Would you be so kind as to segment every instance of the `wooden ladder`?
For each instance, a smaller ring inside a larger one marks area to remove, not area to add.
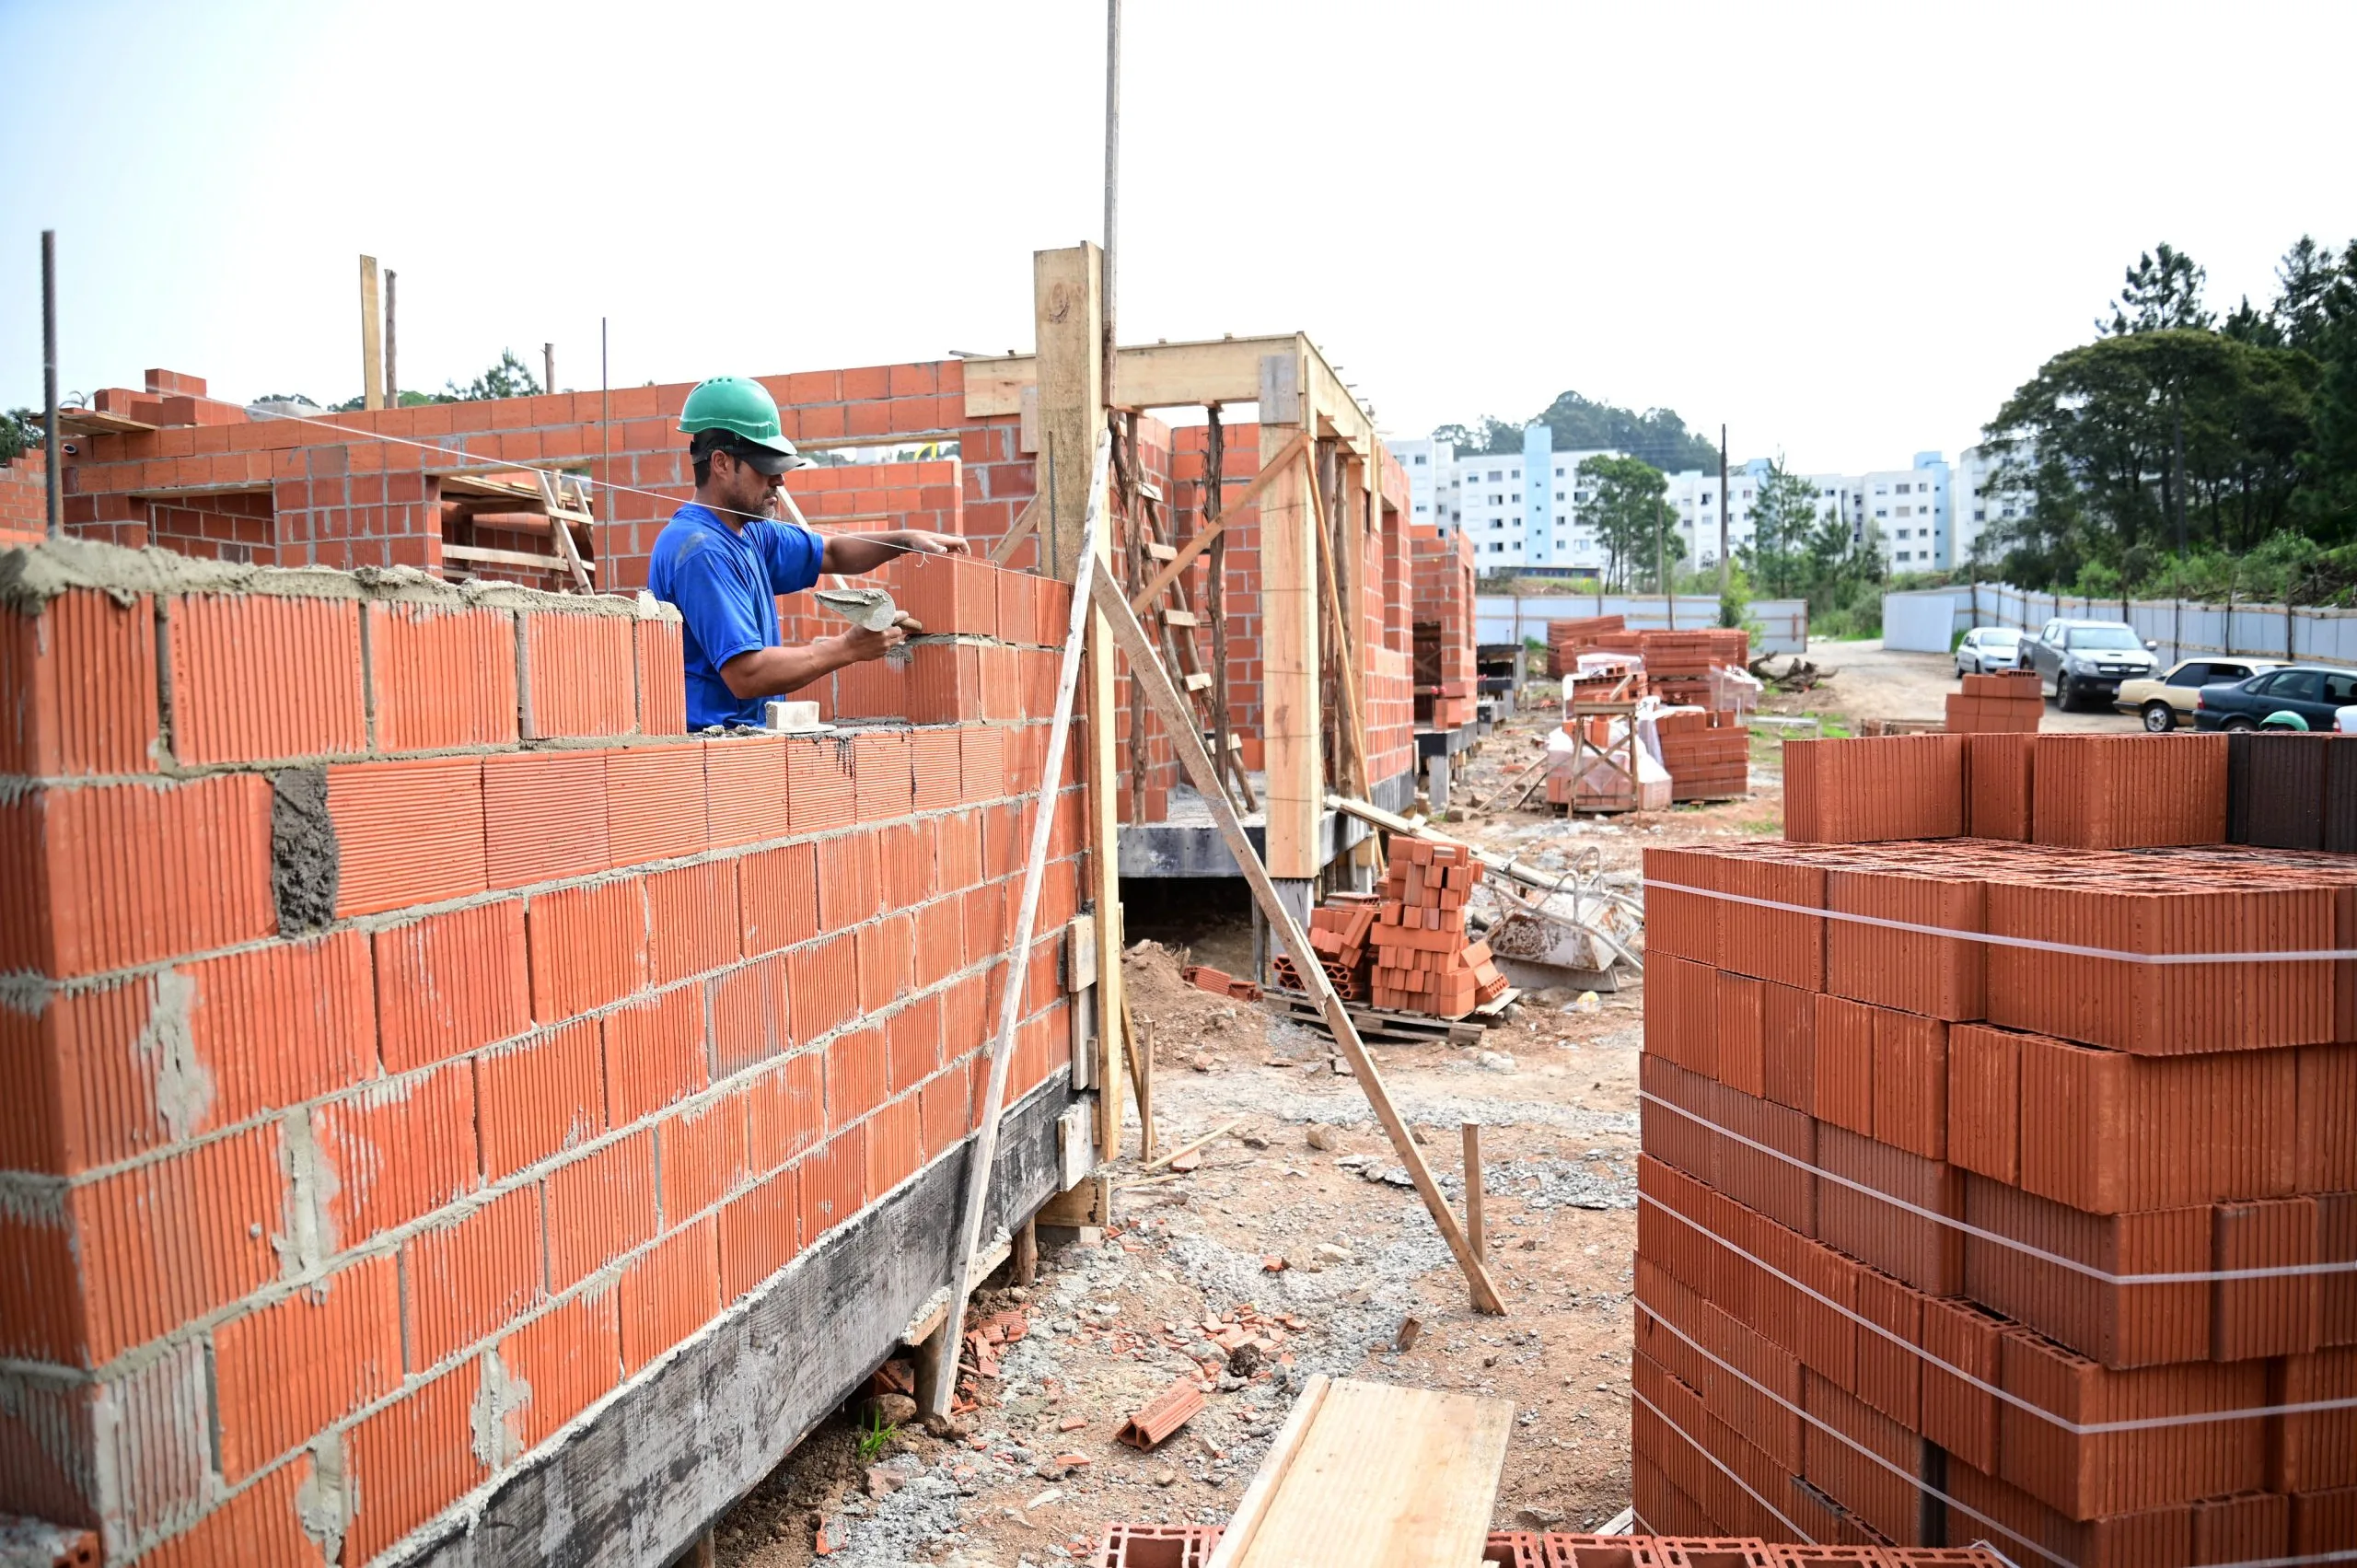
[[[1166,585],[1159,598],[1148,605],[1166,667],[1178,673],[1178,684],[1189,701],[1199,734],[1208,735],[1225,727],[1217,724],[1213,675],[1202,668],[1191,632],[1203,621],[1196,608],[1190,575],[1181,572]],[[1160,566],[1177,561],[1179,550],[1165,538],[1162,518],[1166,503],[1158,487],[1142,478],[1134,481],[1132,494],[1136,508],[1131,537],[1131,582],[1142,586],[1154,577]],[[1243,763],[1240,740],[1230,731],[1228,753],[1223,761],[1234,803],[1244,812],[1259,809]]]
[[[578,524],[594,552],[595,543],[593,505],[586,478],[537,468],[535,471],[556,551],[579,592],[594,592],[594,565],[584,558],[571,530]]]

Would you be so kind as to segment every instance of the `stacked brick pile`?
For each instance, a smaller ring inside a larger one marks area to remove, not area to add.
[[[366,1562],[447,1513],[471,1489],[525,1475],[573,1418],[616,1390],[632,1399],[705,1326],[753,1313],[844,1249],[886,1244],[878,1201],[933,1169],[970,1132],[1040,775],[1057,655],[1038,644],[1056,593],[1035,578],[992,573],[997,633],[920,649],[905,673],[924,717],[815,739],[687,737],[677,621],[635,618],[628,602],[224,569],[79,544],[0,558],[0,969],[13,977],[0,1022],[11,1090],[0,1117],[0,1509],[102,1530],[108,1558],[153,1564]],[[1049,1082],[1071,1048],[1056,946],[1080,896],[1084,791],[1051,791],[1056,823],[1009,1102]],[[854,1386],[889,1341],[804,1343],[776,1437],[727,1427],[721,1400],[697,1418],[714,1447],[784,1440]]]
[[[1651,1527],[1925,1546],[1987,1539],[2017,1563],[2153,1565],[2261,1562],[2357,1548],[2357,967],[2327,959],[2151,964],[2127,955],[2330,952],[2357,947],[2357,859],[2222,844],[2229,805],[2223,737],[1932,737],[1788,744],[1787,770],[1812,820],[1787,843],[1648,852],[1648,968],[1635,1382],[1636,1510]],[[2009,742],[2028,831],[1975,839],[1981,740]]]
[[[2040,683],[2033,670],[2010,670],[1997,673],[1964,675],[1961,691],[1945,697],[1945,730],[1950,733],[2008,733],[2038,731],[2045,709]]]
[[[1705,1538],[1634,1535],[1608,1536],[1555,1532],[1492,1531],[1479,1562],[1505,1568],[1810,1568],[1820,1563],[1835,1568],[2004,1568],[2004,1560],[1984,1550],[1847,1551],[1839,1556],[1752,1539]],[[1109,1527],[1087,1560],[1088,1568],[1206,1568],[1224,1532],[1222,1527],[1120,1524]]]
[[[1370,994],[1376,1007],[1459,1017],[1501,994],[1507,987],[1485,943],[1468,941],[1465,904],[1483,868],[1471,849],[1394,835],[1379,913],[1372,930],[1376,954]]]
[[[1563,694],[1568,716],[1570,705],[1583,703],[1633,702],[1648,694],[1647,676],[1641,660],[1634,656],[1588,656],[1584,664],[1577,654],[1571,656],[1562,672],[1564,679]]]
[[[1367,997],[1375,953],[1370,942],[1382,903],[1373,895],[1334,894],[1312,912],[1306,935],[1330,984],[1344,1000],[1358,1001]],[[1308,990],[1289,955],[1280,952],[1271,962],[1278,985],[1301,993]]]
[[[1596,646],[1603,651],[1632,653],[1642,658],[1652,691],[1677,705],[1714,707],[1713,670],[1748,668],[1748,633],[1742,629],[1626,631],[1602,633],[1596,638]]]
[[[1415,718],[1420,728],[1454,729],[1471,722],[1476,713],[1475,575],[1471,542],[1460,528],[1443,535],[1432,528],[1415,528],[1411,540],[1414,576],[1412,637]]]
[[[1625,628],[1625,617],[1616,614],[1550,621],[1548,627],[1549,676],[1561,679],[1575,671],[1578,654],[1595,650],[1602,634],[1621,633]]]
[[[1664,765],[1671,775],[1671,796],[1674,801],[1721,799],[1740,796],[1747,793],[1749,732],[1738,714],[1729,711],[1699,710],[1664,713],[1654,721]]]

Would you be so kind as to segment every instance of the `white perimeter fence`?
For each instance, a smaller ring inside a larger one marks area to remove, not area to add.
[[[2189,600],[2119,600],[2025,591],[2003,585],[1980,584],[1888,594],[1884,598],[1884,645],[1894,649],[1945,653],[1958,632],[1982,626],[2012,627],[2034,633],[2046,621],[2058,617],[2126,621],[2145,640],[2155,642],[2164,663],[2203,655],[2231,655],[2357,666],[2357,610],[2254,603],[2213,604]]]
[[[1483,645],[1518,644],[1530,637],[1545,643],[1550,621],[1620,614],[1630,630],[1701,629],[1717,626],[1721,603],[1716,595],[1639,596],[1608,593],[1604,595],[1478,595],[1476,641]],[[1750,600],[1746,615],[1763,630],[1753,641],[1752,655],[1805,653],[1807,632],[1807,607],[1805,598]]]

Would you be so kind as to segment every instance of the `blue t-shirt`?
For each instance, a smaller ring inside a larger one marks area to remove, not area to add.
[[[650,562],[648,586],[655,596],[681,612],[688,727],[761,724],[765,698],[736,699],[720,674],[720,667],[744,653],[782,644],[775,597],[811,588],[822,574],[824,540],[816,531],[796,524],[756,518],[735,531],[706,507],[691,503],[678,511],[657,538]]]

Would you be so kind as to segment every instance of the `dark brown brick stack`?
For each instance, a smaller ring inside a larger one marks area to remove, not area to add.
[[[2325,953],[2357,947],[2357,859],[2227,844],[2226,748],[2217,736],[1923,737],[1788,745],[1794,842],[1648,852],[1648,968],[1633,1433],[1637,1514],[1650,1527],[1930,1547],[1986,1538],[2020,1564],[2220,1564],[2357,1549],[2357,963],[2313,959],[2155,964],[2111,955]],[[2003,796],[2008,839],[1960,837],[1982,822],[1981,784]]]

